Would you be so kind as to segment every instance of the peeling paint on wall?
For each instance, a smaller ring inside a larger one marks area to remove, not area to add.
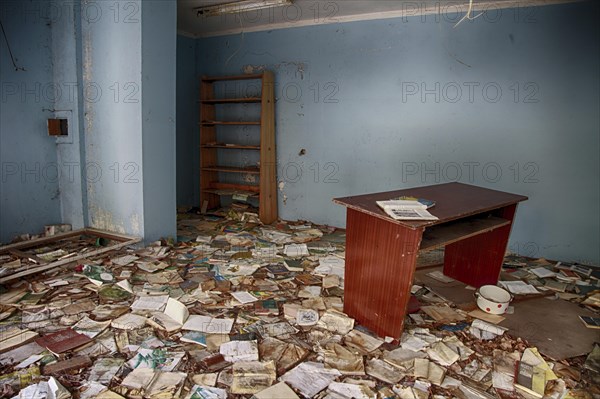
[[[113,215],[111,212],[104,209],[101,209],[95,206],[90,206],[91,227],[99,229],[117,233],[126,234],[127,232],[125,228],[122,223],[115,222],[113,219]]]
[[[242,69],[244,74],[255,74],[263,72],[266,68],[266,66],[264,65],[245,65]]]
[[[285,183],[284,181],[280,181],[278,184],[279,192],[280,190],[282,200],[284,205],[288,204],[287,203],[287,200],[288,198],[284,191],[285,187]]]
[[[307,68],[307,63],[300,61],[289,61],[287,62],[283,62],[279,64],[274,65],[274,69],[278,71],[285,69],[291,70],[295,73],[295,77],[299,76],[302,81],[304,78],[304,74]]]

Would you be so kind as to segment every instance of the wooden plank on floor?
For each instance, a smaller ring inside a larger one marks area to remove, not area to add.
[[[73,262],[102,254],[111,251],[120,249],[127,246],[133,245],[143,240],[138,237],[133,237],[120,234],[107,232],[95,229],[82,229],[76,231],[35,240],[28,241],[29,245],[19,247],[22,248],[30,248],[39,245],[73,236],[73,232],[77,235],[85,234],[95,236],[111,239],[118,242],[116,244],[88,252],[75,256],[59,260],[48,264],[30,268],[26,270],[22,271],[0,278],[0,284],[31,275],[39,273]],[[7,246],[6,251],[15,251],[14,246]]]
[[[574,303],[563,300],[551,300],[544,298],[538,298],[527,301],[513,303],[515,310],[514,314],[505,314],[506,319],[499,325],[508,328],[511,335],[527,340],[531,346],[537,347],[542,354],[554,360],[560,360],[587,354],[593,349],[593,344],[600,339],[600,334],[598,330],[586,328],[577,316],[582,315],[595,316],[592,312],[580,307]]]

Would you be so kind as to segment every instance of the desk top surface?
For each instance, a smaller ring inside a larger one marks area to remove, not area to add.
[[[430,226],[462,218],[515,204],[528,199],[528,197],[455,182],[386,192],[375,193],[334,199],[334,202],[348,207],[413,229]],[[435,206],[427,210],[440,219],[432,221],[397,220],[390,218],[375,202],[389,200],[402,196],[411,196],[435,201]]]

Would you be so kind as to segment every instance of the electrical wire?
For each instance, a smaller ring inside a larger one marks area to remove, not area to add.
[[[228,65],[231,60],[242,48],[244,44],[245,33],[244,31],[243,20],[242,22],[243,16],[241,11],[239,16],[241,31],[241,40],[240,45],[236,51],[226,60],[225,65],[226,66]]]
[[[0,21],[0,26],[1,30],[6,42],[9,54],[10,55],[13,66],[15,69],[15,71],[25,71],[25,68],[17,66],[17,65],[14,58],[9,42],[1,20]]]
[[[471,0],[469,1],[469,5],[466,15],[458,21],[454,27],[455,28],[460,24],[466,19],[470,20],[474,20],[484,14],[484,12],[482,12],[476,16],[474,17],[472,17],[470,16],[472,11],[473,4],[473,0]]]

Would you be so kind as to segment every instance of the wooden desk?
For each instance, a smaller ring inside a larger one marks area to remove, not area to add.
[[[346,255],[344,311],[363,325],[383,337],[388,336],[398,340],[401,336],[414,273],[419,252],[445,247],[444,271],[446,275],[476,287],[488,284],[496,284],[500,273],[517,204],[528,197],[459,183],[437,185],[334,199],[334,202],[347,207]],[[391,218],[375,203],[380,200],[388,200],[400,196],[411,196],[435,201],[436,205],[428,210],[440,219],[433,221],[398,221]]]

